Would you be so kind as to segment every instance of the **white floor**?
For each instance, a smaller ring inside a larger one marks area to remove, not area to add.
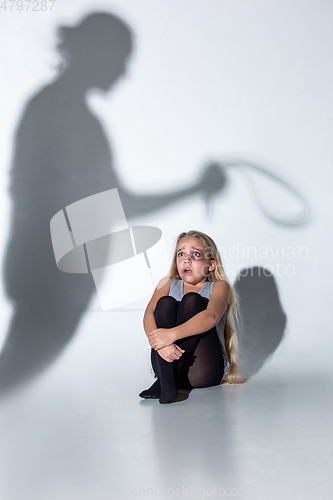
[[[161,405],[156,401],[143,401],[136,395],[153,381],[149,367],[149,349],[142,332],[134,334],[143,312],[89,313],[76,339],[58,361],[45,373],[23,390],[1,402],[0,500],[100,500],[130,498],[185,498],[200,499],[225,497],[303,499],[312,498],[333,499],[332,462],[332,377],[299,369],[279,372],[277,360],[270,362],[256,375],[243,386],[222,386],[192,391],[187,399],[168,405]]]

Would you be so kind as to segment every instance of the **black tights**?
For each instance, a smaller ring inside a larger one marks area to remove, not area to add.
[[[218,385],[222,379],[224,371],[224,360],[221,347],[216,329],[215,327],[210,330],[201,334],[195,335],[177,340],[175,343],[185,351],[180,358],[171,363],[164,360],[156,351],[152,349],[151,354],[151,358],[153,369],[161,384],[163,394],[163,386],[170,386],[174,387],[168,395],[173,395],[178,387],[202,388]],[[208,303],[208,299],[201,296],[197,293],[191,292],[184,295],[180,303],[170,296],[162,296],[157,303],[154,313],[156,324],[158,328],[171,328],[182,324],[200,312],[206,309]],[[164,400],[159,402],[170,402]],[[167,397],[163,399],[171,399]]]

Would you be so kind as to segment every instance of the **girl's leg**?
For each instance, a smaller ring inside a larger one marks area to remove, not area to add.
[[[190,355],[197,345],[200,339],[201,335],[197,335],[178,340],[176,344],[185,350],[180,359],[171,363],[169,363],[164,360],[156,353],[157,363],[160,375],[161,387],[160,403],[169,403],[176,397],[178,390],[179,375]],[[180,325],[187,321],[196,314],[206,309],[208,303],[208,299],[204,298],[198,294],[192,292],[185,295],[179,304],[176,322],[176,326]]]
[[[147,391],[143,391],[140,396],[146,398],[159,398],[161,403],[171,402],[177,396],[180,373],[189,381],[192,387],[207,387],[220,384],[224,371],[224,362],[216,327],[207,332],[182,339],[175,342],[185,351],[179,360],[172,363],[163,360],[156,351],[152,349],[151,358],[154,371],[158,379]],[[160,298],[155,310],[156,325],[160,328],[171,328],[185,322],[198,313],[206,309],[209,300],[196,293],[190,292],[184,296],[180,303],[168,296]],[[193,363],[193,354],[195,350],[194,361]]]
[[[208,387],[217,385],[221,382],[224,372],[224,360],[221,346],[216,328],[215,327],[204,333],[179,340],[176,344],[186,351],[177,363],[177,366],[182,384],[195,388]],[[194,293],[189,293],[184,296],[178,310],[177,325],[183,323],[202,310],[206,309],[208,303],[208,299],[202,297],[198,294]]]
[[[158,328],[171,328],[176,326],[177,315],[179,303],[177,300],[170,296],[164,296],[159,299],[156,305],[154,313],[156,324]],[[140,393],[139,396],[146,399],[159,399],[161,392],[161,386],[160,375],[161,371],[166,374],[162,378],[168,380],[169,372],[173,372],[174,368],[174,363],[170,363],[163,360],[155,350],[151,348],[151,361],[154,373],[158,378],[150,388]],[[169,365],[171,366],[164,366]]]
[[[186,366],[182,373],[182,374],[189,383],[190,387],[197,388],[209,387],[219,385],[222,380],[225,368],[224,359],[220,342],[216,328],[214,328],[202,335],[191,360],[191,364]]]

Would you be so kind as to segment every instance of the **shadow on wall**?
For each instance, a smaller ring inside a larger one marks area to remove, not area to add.
[[[114,188],[118,190],[127,219],[136,216],[152,213],[188,196],[201,195],[207,200],[225,188],[226,178],[222,170],[214,165],[208,166],[194,184],[178,191],[155,195],[137,195],[123,186],[114,169],[111,150],[104,131],[99,121],[86,105],[86,93],[93,88],[108,91],[124,74],[132,52],[134,41],[133,31],[120,19],[107,13],[95,13],[86,17],[77,26],[60,28],[60,41],[58,49],[64,61],[59,76],[35,95],[26,105],[16,132],[10,188],[12,202],[11,231],[7,247],[4,270],[6,291],[15,308],[0,359],[0,390],[4,392],[43,370],[61,353],[73,336],[95,289],[91,274],[68,274],[59,271],[56,265],[50,237],[50,220],[58,211],[82,198]]]
[[[281,342],[284,336],[287,318],[282,308],[275,279],[273,275],[267,270],[261,267],[255,267],[242,270],[234,286],[239,295],[242,320],[243,332],[239,340],[239,368],[241,375],[245,378],[249,378],[258,372],[275,351]]]

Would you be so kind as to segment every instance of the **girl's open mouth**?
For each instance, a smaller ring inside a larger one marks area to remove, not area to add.
[[[192,272],[193,271],[189,268],[185,268],[183,272],[185,276],[186,275],[190,275]]]

